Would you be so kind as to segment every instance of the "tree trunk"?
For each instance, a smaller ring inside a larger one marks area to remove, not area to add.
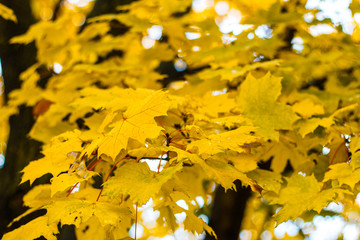
[[[39,147],[39,143],[29,139],[27,135],[33,123],[31,108],[21,107],[19,114],[10,118],[10,132],[5,159],[5,163],[2,169],[0,169],[0,177],[1,181],[0,190],[0,236],[4,233],[7,224],[15,217],[23,212],[22,199],[24,193],[29,189],[29,185],[23,184],[19,189],[18,185],[20,181],[20,172],[24,166],[38,154]],[[10,45],[8,40],[15,36],[25,33],[31,24],[36,22],[31,13],[30,0],[3,0],[2,3],[9,8],[13,9],[18,19],[18,24],[0,18],[0,54],[3,70],[3,76],[5,84],[5,101],[7,101],[9,92],[20,87],[19,74],[34,63],[36,58],[36,50],[33,44],[27,46],[19,45]]]
[[[213,229],[217,235],[218,239],[231,240],[238,240],[240,231],[241,224],[244,214],[246,206],[247,201],[251,194],[251,191],[249,187],[245,188],[241,186],[241,182],[237,180],[235,183],[237,191],[229,190],[225,193],[224,187],[219,186],[216,191],[212,211],[209,222],[209,224]],[[208,240],[214,240],[215,238],[209,235],[207,235],[205,239]]]

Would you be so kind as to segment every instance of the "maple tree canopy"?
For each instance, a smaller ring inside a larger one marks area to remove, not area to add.
[[[210,235],[217,235],[199,216],[203,207],[197,200],[200,196],[206,202],[213,194],[213,184],[220,185],[226,190],[234,189],[236,180],[253,191],[251,203],[266,207],[248,210],[248,215],[268,212],[262,215],[262,228],[251,226],[251,220],[243,222],[243,228],[254,228],[256,240],[264,230],[273,232],[275,224],[302,218],[309,222],[315,214],[321,214],[330,202],[339,202],[345,206],[344,216],[350,221],[358,222],[360,211],[354,200],[360,190],[360,122],[359,118],[360,76],[360,27],[354,19],[352,33],[343,31],[342,25],[332,23],[329,18],[315,18],[321,10],[304,8],[307,1],[254,0],[204,1],[205,6],[196,5],[197,1],[138,0],[118,5],[116,12],[87,18],[86,11],[75,5],[69,10],[63,4],[61,13],[52,19],[41,19],[22,34],[11,39],[11,44],[28,44],[34,42],[37,48],[37,62],[21,74],[22,87],[12,91],[7,102],[0,109],[0,142],[6,142],[8,133],[7,120],[23,105],[32,107],[35,122],[28,136],[43,143],[42,158],[32,160],[22,171],[22,183],[34,181],[46,174],[52,174],[51,183],[35,186],[24,198],[24,203],[29,209],[14,221],[40,209],[47,209],[45,214],[4,235],[3,240],[22,239],[35,239],[42,236],[49,240],[58,238],[59,226],[74,225],[77,239],[129,239],[129,229],[142,227],[142,234],[131,238],[152,239],[173,234],[179,227],[197,236],[205,231]],[[15,16],[12,10],[0,4],[0,16],[7,21],[17,21],[22,15]],[[312,28],[322,23],[333,30],[327,34],[314,34]],[[149,208],[157,214],[156,221],[149,222],[140,214]],[[163,69],[163,63],[170,63],[178,73],[174,78]],[[47,69],[51,76],[42,87],[38,82],[44,82],[39,69]],[[74,14],[82,11],[86,21],[80,24],[74,22]],[[360,11],[359,0],[349,5],[353,15]],[[180,221],[178,215],[184,213],[185,217]],[[7,151],[2,143],[2,152]],[[345,214],[353,210],[353,215]]]

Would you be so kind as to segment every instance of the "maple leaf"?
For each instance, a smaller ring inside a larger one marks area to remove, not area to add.
[[[77,239],[130,239],[128,232],[134,221],[144,227],[142,239],[165,236],[181,227],[193,233],[202,233],[204,229],[214,235],[213,231],[198,217],[196,212],[198,196],[206,200],[216,182],[228,190],[234,187],[233,182],[238,179],[262,195],[261,207],[268,202],[283,206],[275,217],[279,222],[298,217],[309,211],[321,211],[328,202],[341,199],[339,195],[357,192],[360,161],[359,128],[359,109],[358,23],[352,36],[344,35],[339,27],[336,33],[316,36],[308,33],[310,26],[321,22],[329,24],[329,19],[306,22],[302,16],[315,11],[284,1],[270,0],[230,1],[228,14],[214,14],[213,7],[200,10],[192,0],[172,1],[137,0],[117,7],[120,13],[95,16],[81,27],[75,24],[72,9],[63,12],[53,21],[41,21],[32,25],[25,34],[12,38],[9,42],[27,44],[34,41],[37,49],[37,62],[20,75],[23,87],[8,94],[5,102],[0,95],[0,105],[7,104],[0,112],[1,123],[17,112],[20,105],[34,107],[35,122],[28,136],[45,143],[42,153],[44,157],[30,163],[24,170],[22,182],[35,179],[47,173],[52,174],[51,184],[36,187],[24,197],[24,204],[31,208],[13,221],[42,208],[47,209],[47,215],[22,226],[4,237],[14,239],[43,237],[53,240],[60,224],[75,225]],[[101,191],[90,184],[81,184],[79,191],[66,198],[64,192],[77,182],[86,181],[97,173],[104,183],[103,198],[98,198],[101,202],[93,202]],[[152,199],[153,209],[160,212],[156,226],[149,229],[141,213],[144,209],[134,203],[144,204],[148,199]],[[224,34],[223,23],[229,15],[242,16],[241,24],[250,24],[248,29],[238,29],[232,34]],[[1,153],[5,153],[8,127],[0,124]],[[13,12],[0,4],[0,17],[16,21]],[[174,64],[177,71],[179,62],[187,71],[175,75],[165,66]],[[295,174],[288,178],[281,176],[289,160]],[[259,169],[260,160],[272,159],[271,170]],[[147,158],[147,164],[157,164],[162,171],[156,175],[143,161]],[[175,203],[183,199],[191,209],[186,211]],[[179,223],[175,216],[179,213],[187,213],[183,223]],[[359,3],[352,2],[351,11],[358,12]],[[273,220],[265,215],[263,227]],[[323,154],[324,146],[331,148],[329,154]],[[287,37],[293,30],[297,35],[292,39]],[[304,50],[296,48],[299,38]],[[4,168],[14,164],[7,159]],[[264,30],[264,37],[259,37],[258,30]],[[153,91],[165,87],[169,92]],[[309,176],[305,177],[296,175],[299,171]],[[261,202],[252,198],[249,203]],[[85,7],[90,11],[94,3]],[[14,133],[22,129],[15,126]],[[91,167],[96,173],[85,170]],[[332,184],[323,184],[331,179]]]
[[[351,157],[351,166],[355,169],[360,167],[360,150],[359,152],[360,146],[360,139],[358,135],[357,135],[352,138],[350,143],[349,145],[349,149],[352,154]]]
[[[114,123],[115,127],[108,132],[105,136],[94,141],[99,146],[98,151],[98,155],[105,154],[109,156],[114,160],[118,154],[122,149],[126,149],[129,138],[135,139],[143,144],[146,138],[154,138],[158,136],[162,128],[158,126],[154,118],[157,116],[166,115],[169,103],[166,93],[161,91],[157,91],[145,98],[131,104],[123,115],[121,120]]]
[[[87,170],[85,177],[80,177],[74,174],[68,175],[70,174],[61,174],[60,176],[54,177],[51,180],[51,198],[55,194],[60,191],[63,191],[74,185],[74,184],[83,182],[88,180],[97,174],[96,172],[88,171]]]
[[[244,126],[237,129],[218,134],[214,134],[210,135],[207,139],[203,139],[196,141],[191,142],[187,147],[190,151],[193,147],[197,147],[199,155],[214,155],[221,152],[225,151],[227,149],[233,150],[239,152],[246,152],[244,145],[250,143],[258,141],[260,138],[251,133],[257,128],[253,127]]]
[[[30,179],[30,185],[36,179],[42,176],[47,173],[51,173],[53,176],[57,176],[60,173],[68,170],[71,163],[75,160],[67,155],[71,152],[79,152],[83,149],[81,148],[82,142],[79,137],[80,131],[76,130],[72,132],[66,132],[57,136],[52,139],[50,145],[45,145],[42,152],[45,156],[40,159],[35,161],[31,161],[22,171],[24,173],[22,177],[22,183]]]
[[[51,191],[50,186],[49,184],[43,184],[45,185],[40,185],[36,186],[29,191],[24,197],[23,202],[24,200],[24,205],[32,208],[36,208],[41,207],[50,202],[50,195]]]
[[[268,191],[272,191],[278,194],[281,188],[281,185],[283,181],[281,175],[278,173],[268,171],[261,169],[257,169],[247,173],[247,176],[252,179],[256,181],[256,183],[260,185],[264,190]]]
[[[13,11],[14,10],[12,10],[0,3],[0,16],[7,20],[10,20],[16,23],[17,21],[17,19]]]
[[[158,205],[153,209],[156,210],[160,211],[160,216],[157,220],[157,221],[160,226],[165,224],[163,223],[167,222],[166,223],[174,233],[178,227],[179,224],[177,222],[175,216],[176,213],[180,213],[184,210],[173,202],[163,201]]]
[[[313,175],[309,176],[302,176],[297,174],[293,174],[290,178],[286,178],[287,182],[288,182],[287,186],[280,191],[279,198],[273,201],[272,203],[282,204],[285,206],[279,210],[275,215],[275,220],[279,223],[286,221],[290,219],[294,220],[296,218],[300,216],[307,211],[314,210],[319,213],[325,207],[332,201],[334,201],[339,194],[351,194],[351,192],[338,188],[327,189],[321,191],[323,184],[318,182]]]
[[[335,129],[330,129],[328,136],[328,143],[325,145],[331,150],[328,154],[329,160],[329,165],[346,162],[349,160],[349,156],[348,149],[346,145],[346,142],[342,135]]]
[[[271,169],[277,173],[281,173],[285,168],[287,164],[288,160],[289,160],[293,168],[297,170],[303,170],[299,168],[303,165],[306,165],[309,161],[305,151],[294,144],[298,143],[293,139],[287,138],[281,136],[278,142],[273,142],[266,145],[268,146],[264,149],[265,153],[260,157],[266,160],[272,157],[271,164]]]
[[[30,207],[30,209],[29,209],[20,215],[13,219],[11,223],[7,226],[11,226],[13,223],[18,221],[25,216],[29,215],[29,214],[38,210],[45,205],[51,202],[50,195],[51,192],[49,184],[45,184],[43,185],[39,185],[34,187],[25,195],[23,200],[24,202],[24,206]]]
[[[298,130],[301,136],[304,137],[308,134],[314,132],[317,127],[321,126],[325,128],[329,128],[334,122],[332,118],[327,117],[325,118],[313,118],[304,120],[300,120],[295,123],[295,128],[299,127],[299,130]]]
[[[336,180],[339,182],[340,186],[344,184],[345,184],[349,186],[353,189],[354,189],[356,182],[357,184],[360,180],[360,169],[353,170],[351,166],[349,164],[345,163],[339,163],[329,166],[330,170],[329,171],[325,173],[325,176],[323,182],[325,182],[329,180]]]
[[[177,153],[177,160],[180,161],[188,160],[194,164],[198,164],[202,168],[204,172],[208,177],[208,178],[213,180],[222,185],[226,189],[231,189],[235,187],[233,182],[238,179],[245,185],[249,185],[251,186],[256,185],[254,181],[247,177],[245,173],[242,172],[233,166],[229,164],[220,158],[210,158],[205,160],[201,158],[196,154],[193,154],[173,147],[169,147],[169,149]]]
[[[191,211],[186,211],[186,218],[184,222],[184,227],[190,231],[194,233],[196,232],[196,233],[200,234],[205,230],[212,236],[214,236],[217,240],[217,237],[213,229],[204,222],[203,219],[202,219],[198,217]]]
[[[182,164],[178,164],[174,166],[171,166],[166,168],[158,174],[151,171],[147,163],[139,163],[129,162],[124,165],[120,167],[116,172],[116,176],[109,179],[104,185],[104,189],[103,194],[108,196],[112,198],[117,196],[120,194],[129,194],[131,199],[141,205],[146,203],[150,198],[155,196],[166,182],[174,176],[174,174],[182,169]]]
[[[238,102],[244,113],[247,118],[251,119],[255,126],[260,128],[256,131],[265,138],[279,140],[279,133],[275,130],[290,129],[293,122],[299,118],[296,115],[290,107],[280,103],[277,100],[281,92],[281,78],[275,77],[269,73],[261,78],[256,78],[249,74],[244,82],[241,84],[239,97],[238,98]]]
[[[321,115],[325,113],[324,109],[322,105],[315,104],[309,99],[306,99],[294,104],[292,107],[294,111],[295,112],[299,114],[304,118],[306,119],[309,118],[314,115]]]
[[[127,218],[131,212],[127,207],[123,207],[108,203],[104,202],[92,202],[84,200],[72,199],[60,199],[44,207],[47,209],[48,213],[49,222],[57,224],[59,221],[63,225],[67,224],[69,225],[73,224],[77,227],[79,227],[81,223],[85,222],[93,216],[97,217],[103,227],[107,225],[117,226],[121,222],[123,218]]]
[[[16,229],[11,232],[5,234],[2,239],[5,240],[21,240],[36,239],[42,236],[49,240],[54,240],[58,239],[53,235],[58,233],[57,225],[53,225],[49,226],[48,221],[48,217],[44,216],[37,218],[26,224]]]

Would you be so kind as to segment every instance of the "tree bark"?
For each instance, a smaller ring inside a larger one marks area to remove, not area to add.
[[[15,217],[23,212],[22,199],[23,194],[29,189],[28,185],[24,185],[18,187],[20,180],[20,172],[23,167],[38,154],[39,144],[36,142],[27,138],[27,134],[31,128],[33,121],[31,108],[21,107],[19,114],[10,118],[10,132],[5,159],[5,163],[2,169],[0,169],[0,177],[1,181],[0,190],[0,236],[4,233],[7,224]],[[31,24],[36,22],[31,13],[30,0],[3,0],[2,3],[9,8],[13,9],[18,19],[18,24],[0,18],[0,54],[3,70],[3,75],[5,86],[5,103],[8,99],[8,94],[13,90],[20,87],[19,74],[34,63],[36,58],[36,50],[33,44],[27,46],[19,45],[10,45],[9,40],[13,37],[25,33]]]
[[[241,182],[237,180],[235,183],[237,191],[231,190],[225,192],[224,188],[220,186],[216,189],[214,201],[212,211],[209,222],[209,226],[211,226],[217,235],[218,239],[234,240],[238,240],[241,226],[242,219],[243,219],[247,201],[251,195],[251,191],[249,187],[245,188],[241,186]],[[205,240],[214,240],[215,238],[207,234]]]

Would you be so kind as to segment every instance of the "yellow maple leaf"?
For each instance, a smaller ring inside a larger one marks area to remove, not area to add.
[[[260,128],[256,131],[265,137],[265,138],[279,140],[279,133],[275,130],[290,129],[293,122],[298,118],[291,108],[292,107],[276,102],[281,92],[281,78],[275,77],[269,73],[260,78],[255,78],[250,74],[248,74],[247,78],[241,85],[241,89],[238,102],[244,113],[247,118],[251,119],[255,126]]]
[[[67,175],[69,174],[62,174],[59,176],[53,177],[51,180],[51,197],[55,195],[55,193],[60,192],[58,191],[63,191],[67,189],[75,184],[79,182],[87,181],[88,180],[92,177],[97,174],[96,172],[88,171],[86,173],[86,177],[80,177],[75,174]]]
[[[300,171],[299,167],[304,164],[307,163],[308,159],[305,151],[303,152],[297,148],[294,143],[285,138],[280,137],[279,142],[273,142],[268,144],[264,154],[262,158],[267,160],[271,157],[273,157],[271,164],[271,169],[277,173],[281,173],[285,168],[287,164],[288,160],[289,160],[293,168]]]
[[[96,141],[99,147],[98,150],[98,155],[104,154],[109,156],[114,160],[122,149],[126,149],[129,138],[135,139],[141,143],[144,143],[146,138],[153,138],[157,137],[162,129],[153,118],[157,116],[166,115],[169,105],[169,101],[165,92],[161,91],[157,91],[146,98],[133,103],[128,107],[121,120],[114,123],[115,127],[111,130],[107,134]]]
[[[316,104],[312,101],[309,99],[305,99],[301,101],[297,103],[296,103],[292,106],[294,111],[299,114],[304,118],[309,118],[314,115],[321,115],[325,113],[324,111],[324,107],[321,105]]]
[[[332,201],[336,199],[337,195],[345,193],[349,194],[350,192],[346,190],[337,188],[333,188],[324,190],[321,190],[323,184],[317,181],[314,176],[302,176],[294,173],[291,177],[286,179],[288,183],[286,187],[281,190],[278,199],[272,202],[285,205],[275,214],[275,218],[279,224],[280,223],[292,219],[292,220],[302,215],[305,211],[314,210],[319,212]]]
[[[79,153],[82,149],[81,145],[83,143],[79,137],[80,131],[76,130],[72,132],[66,132],[55,137],[51,141],[49,145],[45,145],[42,152],[45,156],[38,160],[32,161],[22,170],[23,174],[21,183],[30,180],[30,185],[36,179],[42,176],[47,173],[51,173],[53,176],[57,176],[60,173],[69,169],[70,165],[74,160],[72,157],[68,156],[68,153],[78,151]]]
[[[178,161],[185,161],[187,160],[194,164],[198,164],[202,168],[204,172],[208,177],[208,178],[213,180],[222,185],[226,189],[231,189],[236,186],[232,183],[236,180],[241,180],[242,184],[251,186],[255,185],[255,182],[246,176],[246,174],[242,172],[233,166],[227,163],[224,159],[220,158],[210,158],[205,160],[201,158],[196,154],[193,154],[183,150],[173,147],[169,147],[170,150],[176,152]]]
[[[23,202],[24,200],[24,205],[29,207],[36,208],[41,207],[50,202],[50,192],[51,192],[49,184],[42,184],[44,185],[39,185],[32,188],[24,197]]]
[[[343,184],[349,185],[352,189],[354,188],[355,184],[359,182],[360,180],[360,169],[353,170],[351,166],[349,164],[345,163],[340,163],[329,166],[330,170],[329,171],[325,173],[325,176],[323,182],[325,182],[331,179],[333,180],[337,180],[339,182],[340,186]]]
[[[208,93],[203,97],[202,102],[203,100],[203,105],[200,109],[201,112],[212,117],[218,117],[219,113],[225,113],[230,112],[231,109],[236,107],[235,99],[231,98],[230,98],[228,94],[222,94],[214,96]]]
[[[256,169],[246,174],[252,179],[255,180],[260,187],[267,191],[272,191],[278,194],[281,188],[281,185],[283,181],[280,174],[278,173],[273,172],[261,169]]]
[[[302,137],[304,137],[308,134],[314,132],[318,126],[323,126],[321,127],[327,128],[331,126],[334,122],[332,118],[328,117],[324,118],[312,118],[304,120],[303,119],[298,121],[294,124],[295,126],[295,128],[299,128],[298,132],[299,132]]]
[[[37,218],[26,224],[10,232],[5,234],[2,239],[5,240],[22,240],[37,239],[42,236],[49,240],[55,240],[57,239],[54,234],[57,234],[58,232],[56,225],[50,226],[49,227],[48,221],[48,217],[44,216]]]
[[[17,19],[13,11],[14,10],[12,10],[0,3],[0,16],[7,20],[10,20],[16,23],[17,21]]]
[[[351,143],[350,141],[349,149],[352,154],[351,156],[351,160],[350,164],[354,169],[359,168],[360,164],[360,150],[359,152],[360,146],[360,139],[358,135],[355,135],[355,136],[351,138]]]
[[[128,162],[117,170],[116,173],[117,176],[110,178],[104,185],[104,189],[103,194],[111,197],[115,197],[121,194],[129,194],[131,199],[141,205],[146,203],[150,198],[155,196],[160,190],[163,184],[164,184],[174,176],[174,174],[182,169],[182,164],[178,164],[174,166],[168,167],[166,168],[158,174],[151,171],[147,163],[140,163]]]
[[[243,126],[231,131],[228,131],[223,133],[210,135],[207,139],[203,139],[191,142],[187,147],[190,151],[195,146],[198,150],[198,154],[203,155],[210,156],[224,151],[228,149],[233,150],[239,152],[246,152],[245,147],[244,149],[244,144],[256,142],[260,138],[255,135],[250,133],[255,131],[256,127]]]
[[[47,214],[49,218],[49,223],[53,223],[57,224],[60,220],[62,224],[73,224],[77,227],[79,227],[81,223],[85,222],[93,216],[97,217],[103,227],[107,225],[117,226],[121,219],[129,217],[130,211],[127,207],[122,207],[112,204],[104,202],[93,202],[84,200],[72,199],[61,199],[63,200],[58,200],[49,205],[45,207],[47,210]]]
[[[211,235],[215,237],[216,240],[217,238],[217,237],[213,229],[204,222],[203,219],[202,219],[198,217],[191,211],[186,211],[186,218],[184,222],[184,226],[186,230],[187,229],[192,232],[195,233],[195,232],[199,234],[203,232],[205,230]]]

